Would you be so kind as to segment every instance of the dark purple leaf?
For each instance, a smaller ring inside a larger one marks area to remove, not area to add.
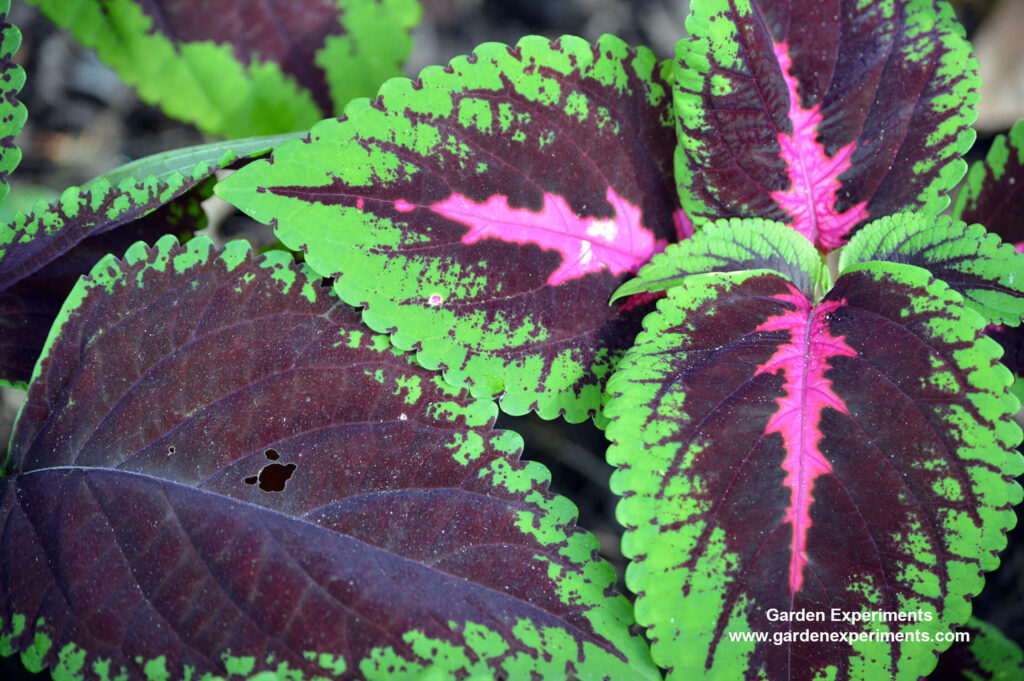
[[[106,253],[122,254],[130,244],[140,240],[151,242],[167,232],[185,236],[205,225],[205,216],[199,203],[210,195],[214,172],[259,155],[289,136],[219,143],[170,152],[135,161],[96,180],[83,188],[69,187],[58,200],[48,205],[41,202],[31,214],[18,216],[12,224],[0,227],[0,346],[0,383],[21,387],[26,385],[54,318],[78,277],[87,272]]]
[[[1022,433],[1012,419],[1020,404],[1008,391],[1010,374],[996,363],[997,347],[982,334],[984,322],[956,293],[918,267],[878,262],[848,268],[821,301],[805,296],[783,277],[762,271],[695,275],[668,293],[609,383],[609,461],[618,467],[611,488],[623,496],[616,513],[627,527],[622,549],[632,560],[626,582],[637,594],[637,621],[649,628],[655,662],[674,671],[669,678],[916,679],[934,667],[935,653],[947,647],[936,635],[967,621],[970,597],[981,590],[984,572],[995,568],[1022,493],[1012,478],[1024,472],[1024,458],[1015,450]],[[890,638],[869,639],[869,632],[886,632]]]
[[[491,429],[497,410],[492,402],[474,400],[392,348],[387,338],[364,330],[356,312],[322,289],[319,277],[280,250],[255,259],[241,241],[217,253],[204,237],[182,246],[166,236],[153,248],[133,245],[122,263],[109,256],[75,287],[51,336],[12,438],[11,464],[17,473],[0,484],[0,644],[21,652],[29,667],[78,665],[88,679],[98,678],[94,665],[106,659],[113,675],[153,678],[152,667],[178,680],[189,666],[195,676],[289,669],[341,678],[389,678],[388,669],[428,669],[444,678],[493,677],[658,678],[642,640],[629,634],[629,605],[610,591],[614,574],[596,555],[597,543],[575,527],[572,504],[547,492],[547,473],[539,464],[519,462],[521,440],[513,433]]]
[[[1004,636],[996,627],[973,617],[966,624],[957,630],[957,635],[969,637],[964,640],[959,640],[940,655],[937,668],[926,678],[930,681],[1017,681],[1024,677],[1024,653],[1018,645]]]
[[[786,222],[827,251],[840,246],[864,221],[912,207],[936,214],[949,203],[946,195],[966,169],[960,156],[974,140],[972,106],[977,100],[976,63],[950,6],[941,1],[868,3],[851,0],[709,0],[693,3],[687,27],[692,37],[677,47],[676,108],[681,126],[676,176],[684,208],[697,224],[721,217],[762,217]]]
[[[957,197],[953,212],[954,216],[969,223],[982,223],[988,231],[996,233],[1005,241],[1017,245],[1020,251],[1024,253],[1024,120],[1019,120],[1006,136],[1000,135],[993,142],[984,161],[974,163]]]

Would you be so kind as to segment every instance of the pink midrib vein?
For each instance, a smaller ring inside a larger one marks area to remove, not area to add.
[[[848,232],[856,224],[867,218],[866,202],[861,202],[840,213],[836,211],[837,195],[840,185],[838,178],[851,167],[852,154],[856,148],[856,140],[840,148],[830,158],[823,147],[815,138],[822,119],[820,102],[809,109],[803,109],[800,105],[797,80],[790,74],[791,61],[788,46],[785,42],[773,45],[790,100],[789,116],[793,134],[778,133],[782,159],[786,162],[791,185],[787,190],[772,192],[772,198],[793,217],[792,227],[824,250],[831,250],[845,243]]]
[[[827,359],[838,356],[856,356],[856,352],[846,344],[843,338],[831,336],[824,321],[824,316],[845,303],[827,302],[813,307],[808,299],[792,287],[790,293],[776,296],[776,300],[793,305],[796,309],[770,318],[758,327],[758,331],[788,331],[791,340],[779,346],[769,361],[759,368],[755,375],[783,370],[785,394],[776,400],[779,407],[769,420],[765,432],[777,432],[782,436],[786,453],[782,466],[786,472],[785,484],[790,490],[790,501],[784,520],[793,527],[789,571],[789,587],[794,595],[802,586],[804,568],[807,562],[806,552],[808,531],[811,525],[810,509],[814,484],[817,478],[832,471],[831,465],[819,449],[822,436],[820,429],[821,415],[824,408],[830,407],[844,413],[849,413],[845,403],[832,390],[831,383],[824,375],[829,368]]]
[[[636,271],[667,246],[667,240],[656,238],[653,232],[643,225],[642,211],[618,195],[612,187],[608,187],[605,198],[615,211],[610,219],[577,216],[562,196],[545,192],[541,209],[537,212],[509,206],[507,195],[493,194],[483,204],[456,193],[432,205],[418,206],[401,199],[393,204],[399,212],[408,212],[422,208],[467,226],[470,230],[460,237],[463,244],[472,244],[483,239],[493,239],[522,245],[533,244],[545,249],[557,250],[562,255],[562,263],[548,276],[547,283],[553,286],[606,268],[616,275]]]

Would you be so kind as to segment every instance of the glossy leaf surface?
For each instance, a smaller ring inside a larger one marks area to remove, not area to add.
[[[993,361],[999,349],[983,333],[983,320],[954,292],[919,268],[883,262],[847,270],[824,299],[815,304],[784,278],[767,270],[697,275],[667,294],[609,384],[609,461],[618,467],[611,484],[623,498],[616,513],[627,529],[622,548],[632,561],[626,582],[637,595],[636,617],[649,630],[655,662],[672,670],[669,679],[791,678],[916,679],[930,671],[943,644],[919,638],[964,622],[970,613],[968,597],[981,591],[984,572],[995,568],[1022,491],[1012,478],[1024,471],[1024,460],[1015,450],[1022,432],[1011,419],[1019,404],[1009,393],[1010,373]],[[910,638],[870,641],[872,630]],[[788,613],[807,613],[824,621],[790,621]],[[914,613],[900,621],[879,621],[887,613]],[[802,630],[822,638],[800,641]],[[836,621],[834,611],[854,614]]]
[[[759,217],[786,222],[826,251],[841,246],[864,221],[912,207],[936,214],[949,203],[945,195],[967,170],[960,157],[972,144],[978,81],[976,63],[950,6],[942,0],[895,0],[867,3],[854,0],[694,0],[686,26],[691,36],[677,45],[676,96],[680,141],[676,161],[676,175],[684,209],[697,224],[725,216]]]
[[[928,677],[929,681],[1016,681],[1024,676],[1024,653],[1018,645],[1010,640],[991,624],[973,617],[959,630],[970,634],[970,640],[965,642],[956,642],[940,656],[936,669]]]
[[[843,270],[856,263],[876,260],[903,263],[922,267],[941,279],[966,298],[968,304],[983,315],[989,323],[1019,325],[1024,315],[1024,254],[1018,253],[1013,245],[1003,243],[997,235],[988,233],[981,224],[970,225],[946,216],[933,217],[905,213],[881,219],[864,228],[841,253],[839,268]]]
[[[815,292],[830,287],[829,274],[819,253],[809,241],[798,237],[788,225],[764,220],[735,218],[713,222],[705,226],[691,238],[670,246],[641,269],[637,276],[624,284],[613,296],[613,300],[626,296],[667,290],[683,284],[690,275],[704,273],[767,269],[783,274],[805,295],[813,296]]]
[[[323,276],[337,276],[336,292],[348,303],[364,307],[364,321],[403,349],[416,348],[418,360],[430,368],[442,367],[451,383],[471,386],[476,395],[502,394],[502,408],[516,415],[534,409],[548,419],[561,413],[577,422],[599,409],[603,382],[638,330],[644,309],[633,304],[606,305],[612,292],[685,226],[671,186],[671,157],[674,141],[670,90],[653,55],[607,35],[595,45],[567,36],[553,42],[537,37],[524,38],[515,48],[490,43],[444,67],[427,68],[417,82],[394,80],[385,85],[377,102],[354,102],[344,119],[324,121],[313,128],[308,142],[282,145],[268,161],[248,167],[219,184],[216,193],[261,221],[275,224],[279,240],[306,254],[306,261]]]
[[[14,142],[21,130],[27,118],[27,110],[17,97],[25,81],[25,72],[14,60],[14,56],[21,44],[21,32],[7,20],[10,7],[10,0],[0,0],[0,201],[7,197],[10,188],[7,179],[21,161],[21,152]]]
[[[169,115],[194,123],[205,132],[235,137],[286,132],[308,128],[316,121],[341,109],[351,98],[372,95],[384,80],[401,74],[401,67],[411,48],[410,30],[419,20],[420,8],[416,0],[320,0],[294,3],[288,0],[71,0],[31,0],[54,22],[68,29],[80,43],[93,48],[124,80],[138,88],[141,99],[160,105]]]
[[[165,233],[187,234],[204,226],[206,219],[198,202],[210,195],[213,172],[265,152],[286,137],[272,137],[213,144],[162,154],[132,162],[82,187],[68,188],[56,202],[36,204],[35,210],[0,228],[0,352],[0,382],[24,388],[50,328],[62,304],[78,277],[89,272],[93,265],[108,252],[120,255],[136,240],[154,241]]]
[[[630,605],[612,592],[613,570],[597,558],[597,541],[576,528],[573,504],[547,492],[547,470],[518,460],[522,440],[512,432],[492,430],[497,407],[453,388],[363,327],[356,312],[336,299],[314,274],[279,250],[254,258],[243,241],[218,252],[202,236],[182,246],[167,236],[151,249],[135,244],[120,262],[109,256],[76,286],[50,338],[12,439],[12,476],[0,481],[0,647],[20,652],[30,670],[45,666],[90,678],[179,678],[277,671],[279,678],[505,678],[657,679],[642,639],[629,633]]]

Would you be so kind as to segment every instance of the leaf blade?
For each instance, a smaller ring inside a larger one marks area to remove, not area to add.
[[[515,415],[535,410],[544,417],[580,421],[599,409],[601,384],[636,329],[641,310],[608,310],[605,302],[618,283],[676,235],[680,217],[670,180],[672,126],[664,69],[646,49],[635,50],[609,35],[594,45],[567,35],[556,41],[529,36],[513,48],[490,43],[444,68],[427,68],[418,82],[395,80],[385,85],[377,102],[354,102],[343,121],[325,121],[312,130],[310,143],[284,145],[269,162],[240,172],[218,184],[218,194],[262,222],[273,223],[281,241],[306,253],[306,261],[321,274],[338,277],[336,289],[344,301],[364,308],[364,321],[403,349],[415,348],[423,365],[444,370],[449,382],[470,386],[477,396],[501,394],[502,409]]]
[[[0,585],[0,626],[8,646],[25,651],[38,639],[39,664],[55,667],[70,650],[90,666],[104,658],[112,674],[143,676],[148,665],[160,665],[173,679],[191,672],[223,675],[248,663],[248,674],[286,668],[316,677],[325,658],[337,669],[377,679],[396,669],[421,672],[437,648],[435,674],[538,673],[657,678],[640,639],[628,633],[629,604],[605,593],[615,577],[596,556],[595,539],[577,529],[572,504],[546,491],[548,475],[543,466],[518,461],[521,439],[492,427],[497,407],[453,388],[362,327],[355,312],[332,297],[316,275],[280,251],[256,258],[242,241],[218,251],[202,236],[181,246],[168,236],[151,248],[136,243],[121,261],[109,256],[76,286],[54,327],[11,443],[15,475],[0,482],[0,505],[8,540],[1,549],[11,579]],[[20,630],[13,622],[28,611],[37,614]],[[56,568],[40,574],[39,555]]]
[[[730,218],[707,224],[691,238],[668,247],[640,270],[636,277],[626,282],[613,294],[612,302],[624,296],[661,291],[684,284],[687,277],[696,274],[761,269],[768,269],[784,275],[807,296],[813,296],[816,291],[826,290],[830,285],[830,276],[818,252],[806,239],[794,238],[792,229],[782,223],[756,219]]]
[[[954,218],[970,223],[981,223],[990,231],[999,235],[1005,241],[1018,245],[1024,242],[1024,231],[1019,216],[1024,209],[1024,136],[1024,118],[1013,125],[1008,135],[1000,135],[994,140],[984,161],[976,162],[971,168],[969,174],[957,196],[953,211]]]
[[[207,133],[238,137],[283,133],[307,128],[317,120],[335,111],[352,98],[371,95],[384,80],[401,74],[401,66],[411,49],[410,29],[419,21],[419,4],[414,0],[341,0],[335,3],[243,2],[206,4],[181,0],[117,0],[108,3],[95,0],[33,0],[52,21],[68,29],[84,45],[91,47],[149,102],[158,104],[170,115],[194,124]]]
[[[107,252],[122,253],[136,241],[153,241],[169,231],[184,236],[205,226],[205,216],[199,203],[210,195],[214,172],[266,153],[275,144],[294,135],[289,135],[215,143],[177,150],[133,161],[81,187],[68,187],[57,201],[39,201],[30,213],[17,215],[10,224],[0,226],[0,326],[6,330],[0,343],[0,383],[23,389],[27,384],[49,329],[78,276],[87,273]]]
[[[27,118],[27,110],[17,97],[25,82],[25,72],[14,60],[14,56],[21,44],[21,34],[18,28],[9,22],[10,0],[3,0],[0,4],[0,79],[3,84],[0,88],[0,202],[6,198],[10,190],[7,178],[16,169],[21,159],[21,152],[15,143],[15,139],[21,131]]]
[[[1012,377],[992,360],[999,352],[983,334],[981,317],[958,304],[959,297],[918,268],[876,262],[845,273],[821,304],[811,304],[780,276],[765,272],[698,274],[663,300],[609,386],[609,462],[617,466],[612,489],[623,496],[616,514],[627,528],[622,550],[632,558],[626,583],[640,595],[636,607],[638,621],[649,628],[655,662],[673,669],[669,679],[696,674],[718,677],[836,674],[857,678],[917,679],[930,671],[941,643],[921,644],[838,639],[868,631],[941,631],[968,619],[967,597],[981,591],[982,573],[995,567],[1022,490],[1012,481],[1024,464],[1015,447],[1022,433],[1010,418],[1019,405],[1007,390]],[[842,612],[929,612],[909,621],[846,622],[833,620],[832,607]],[[844,643],[836,647],[784,637],[804,630]],[[796,623],[778,614],[809,613],[821,620]],[[784,434],[795,414],[805,432]],[[795,384],[816,374],[801,392]],[[743,638],[762,631],[769,639]]]
[[[948,216],[931,217],[915,213],[903,213],[883,218],[867,226],[857,234],[840,256],[839,269],[843,271],[854,264],[875,260],[908,264],[923,268],[944,281],[965,298],[968,304],[993,324],[1019,325],[1024,315],[1024,279],[1019,274],[1024,271],[1024,255],[978,224],[970,225]]]
[[[944,191],[951,189],[966,169],[960,155],[970,148],[978,79],[970,48],[948,4],[931,2],[833,3],[715,2],[695,3],[687,25],[691,38],[677,46],[676,97],[680,143],[676,157],[676,173],[683,206],[698,225],[710,219],[735,216],[785,221],[827,251],[838,247],[865,220],[913,207],[936,215],[949,203]]]

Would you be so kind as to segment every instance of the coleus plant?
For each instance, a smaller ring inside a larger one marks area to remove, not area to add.
[[[1012,678],[1022,671],[1020,650],[970,615],[970,601],[994,567],[1021,498],[1018,407],[995,335],[1013,352],[1024,311],[1024,234],[1024,129],[1021,123],[973,170],[948,216],[949,194],[965,172],[978,79],[969,47],[946,2],[695,2],[674,61],[614,39],[525,38],[514,47],[489,44],[413,80],[397,80],[218,183],[215,193],[267,224],[304,263],[279,250],[256,256],[246,244],[157,237],[105,256],[72,287],[37,352],[0,489],[0,649],[60,678],[299,678],[870,679]],[[273,141],[212,148],[189,173],[93,185],[8,227],[0,269],[6,290],[77,250],[89,234],[120,234],[153,210],[191,216],[187,195],[218,167],[247,160]],[[543,466],[519,461],[519,436],[493,428],[496,398],[504,412],[606,424],[633,605],[613,591],[614,577],[567,500],[550,494]],[[935,662],[960,626],[977,636]]]
[[[283,133],[304,128],[341,107],[352,97],[372,95],[382,80],[399,74],[412,45],[409,30],[418,23],[420,7],[416,0],[342,0],[311,2],[224,0],[212,3],[183,0],[28,0],[85,45],[96,49],[99,57],[113,66],[125,81],[137,87],[140,97],[209,133],[238,136]]]

